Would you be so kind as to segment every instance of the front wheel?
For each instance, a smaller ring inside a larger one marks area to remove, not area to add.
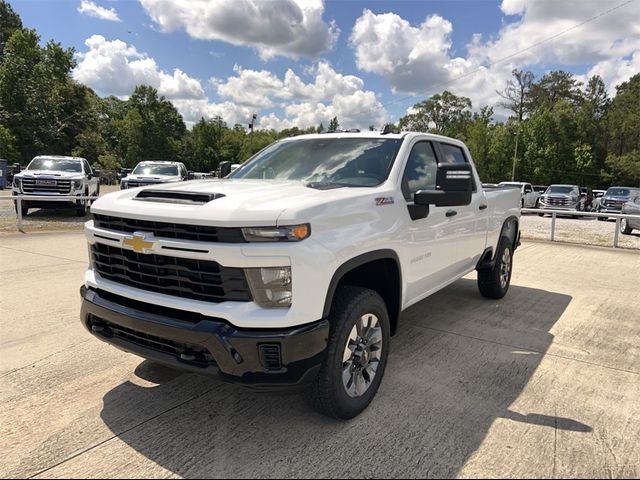
[[[345,420],[355,417],[367,408],[376,394],[383,377],[387,361],[390,341],[390,323],[385,303],[377,292],[365,288],[350,286],[342,286],[336,292],[329,317],[330,329],[326,356],[321,366],[318,376],[308,393],[311,404],[319,412],[330,417]]]
[[[500,299],[504,297],[509,289],[513,262],[513,246],[510,240],[503,236],[499,244],[495,262],[493,268],[478,270],[478,275],[477,280],[480,293],[487,298]]]
[[[620,231],[622,234],[629,235],[631,234],[633,229],[629,227],[628,221],[626,218],[622,218],[620,224]]]

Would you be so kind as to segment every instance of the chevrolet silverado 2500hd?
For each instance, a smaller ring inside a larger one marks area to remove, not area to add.
[[[335,418],[351,418],[366,408],[376,394],[387,364],[390,338],[397,330],[401,311],[477,269],[480,293],[494,299],[503,297],[509,288],[514,251],[519,241],[520,191],[513,189],[483,190],[469,151],[462,142],[435,135],[416,133],[386,134],[370,132],[300,136],[275,142],[254,156],[226,178],[124,190],[104,196],[92,206],[93,220],[85,224],[91,260],[82,291],[82,323],[99,339],[148,359],[260,389],[305,387],[315,408]]]

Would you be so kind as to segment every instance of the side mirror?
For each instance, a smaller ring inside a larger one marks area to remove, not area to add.
[[[192,171],[188,171],[186,180],[192,180],[196,177],[194,177],[194,172]]]
[[[473,183],[473,174],[471,165],[467,163],[461,164],[457,164],[439,163],[438,167],[435,190],[421,190],[417,192],[414,197],[414,201],[416,205],[431,205],[448,207],[469,205],[472,199]]]
[[[231,170],[232,162],[228,161],[224,161],[219,163],[219,178],[223,178],[230,174]]]

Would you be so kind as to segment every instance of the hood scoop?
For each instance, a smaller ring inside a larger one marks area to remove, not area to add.
[[[202,205],[214,200],[225,196],[224,194],[216,193],[206,193],[179,191],[167,190],[158,190],[151,189],[140,191],[134,199],[134,200],[154,202],[193,205]]]

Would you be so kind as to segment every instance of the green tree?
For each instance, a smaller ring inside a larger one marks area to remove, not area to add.
[[[340,127],[337,116],[331,119],[329,124],[328,131],[337,131],[339,128]]]
[[[0,124],[0,158],[5,159],[11,162],[17,162],[19,159],[19,153],[15,137],[8,128]]]
[[[470,98],[457,96],[445,90],[442,94],[437,94],[426,100],[418,103],[413,106],[412,113],[405,116],[400,119],[400,127],[406,130],[437,133],[454,137],[463,138],[466,136],[466,129],[472,118],[471,108],[472,104]]]
[[[22,23],[20,17],[14,11],[9,3],[4,0],[0,0],[0,58],[2,58],[5,46],[8,40],[16,30],[22,29]]]
[[[21,29],[14,32],[6,44],[0,67],[0,119],[15,135],[22,162],[26,162],[38,153],[70,153],[69,146],[73,144],[73,137],[78,130],[69,129],[70,111],[66,109],[75,88],[83,88],[72,83],[70,73],[75,64],[73,57],[73,49],[64,49],[57,43],[49,42],[42,48],[39,44],[40,39],[35,31]]]

